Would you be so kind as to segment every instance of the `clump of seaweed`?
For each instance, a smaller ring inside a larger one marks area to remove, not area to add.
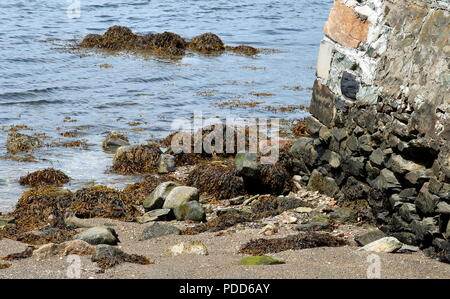
[[[9,268],[10,266],[11,268],[11,264],[4,263],[0,263],[0,270]]]
[[[225,49],[229,51],[235,52],[239,54],[251,56],[255,55],[260,53],[260,50],[257,49],[250,46],[247,46],[241,45],[239,46],[234,47],[230,46],[226,46]]]
[[[224,44],[220,38],[216,35],[212,33],[205,33],[195,37],[192,41],[188,43],[188,48],[194,51],[199,52],[205,54],[209,54],[221,52],[225,50],[225,48]]]
[[[112,172],[120,174],[139,174],[152,173],[156,171],[157,163],[159,157],[162,153],[158,146],[152,145],[138,145],[140,146],[126,147],[122,147],[116,152],[111,169]]]
[[[296,136],[300,137],[309,136],[307,129],[308,131],[308,129],[306,120],[302,119],[300,119],[293,125],[292,130],[293,134]]]
[[[228,166],[216,163],[211,163],[213,164],[198,165],[191,171],[187,179],[187,185],[196,187],[202,192],[206,193],[213,196],[218,200],[236,197],[237,196],[246,194],[243,179],[236,175],[235,169]]]
[[[25,186],[35,187],[40,186],[61,186],[69,182],[70,178],[60,170],[56,170],[52,168],[45,169],[30,173],[28,175],[20,177],[19,181],[20,185]]]
[[[243,245],[238,252],[238,253],[254,255],[261,255],[271,253],[276,253],[288,250],[296,250],[320,247],[338,247],[348,245],[347,241],[333,236],[327,233],[321,233],[311,232],[309,233],[302,233],[282,238],[272,239],[264,239],[264,238],[253,240]]]
[[[92,218],[96,217],[107,218],[129,221],[133,220],[136,216],[140,216],[141,214],[138,210],[133,201],[122,192],[105,186],[94,186],[96,187],[84,188],[79,190],[74,193],[72,202],[68,209],[71,211],[75,212],[76,216],[82,218]]]
[[[97,266],[102,269],[109,269],[114,267],[120,264],[125,262],[138,264],[145,265],[152,264],[153,262],[147,258],[143,256],[135,254],[130,254],[123,252],[117,248],[110,246],[103,246],[98,248],[96,253],[91,257],[91,261],[97,263]]]
[[[33,252],[36,248],[33,246],[27,246],[27,247],[24,251],[17,253],[10,254],[5,257],[1,258],[0,259],[0,260],[7,261],[19,260],[28,258],[32,256]]]
[[[234,213],[224,214],[214,218],[205,223],[199,224],[193,227],[185,228],[187,229],[182,230],[182,234],[187,235],[193,235],[205,232],[217,232],[225,230],[236,225],[236,224],[250,222],[269,217],[275,216],[278,214],[275,210],[270,212],[258,213],[247,213],[249,214],[241,213]]]

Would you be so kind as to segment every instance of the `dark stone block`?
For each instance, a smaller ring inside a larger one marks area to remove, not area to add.
[[[321,84],[317,79],[314,84],[312,98],[309,109],[309,112],[323,124],[329,127],[333,127],[336,114],[335,99],[336,95],[326,86]]]
[[[341,79],[341,91],[343,95],[347,97],[352,99],[356,99],[356,95],[359,90],[359,86],[360,86],[359,82],[357,80],[356,76],[350,73],[346,72],[344,72]]]

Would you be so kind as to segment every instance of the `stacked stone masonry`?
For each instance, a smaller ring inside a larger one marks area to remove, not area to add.
[[[309,188],[323,192],[343,202],[367,200],[373,212],[374,219],[381,229],[405,243],[420,246],[426,252],[450,262],[450,52],[450,1],[420,0],[336,0],[324,28],[325,37],[321,42],[317,66],[317,78],[310,106],[311,115],[308,119],[309,132],[311,136],[298,139],[292,149],[305,164],[301,174]]]

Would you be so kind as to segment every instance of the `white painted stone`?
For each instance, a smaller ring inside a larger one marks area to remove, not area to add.
[[[333,52],[334,47],[333,43],[330,42],[326,40],[322,40],[320,43],[320,47],[317,62],[317,76],[325,80],[328,80],[329,78],[330,69]]]

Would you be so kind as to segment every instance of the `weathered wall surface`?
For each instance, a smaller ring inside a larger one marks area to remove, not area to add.
[[[450,66],[450,0],[335,0],[334,6],[324,27],[325,36],[321,43],[317,66],[317,78],[310,107],[311,116],[308,120],[309,130],[312,137],[298,139],[292,149],[306,162],[302,176],[309,187],[331,195],[342,201],[368,200],[380,228],[406,243],[418,245],[430,252],[450,261]]]

